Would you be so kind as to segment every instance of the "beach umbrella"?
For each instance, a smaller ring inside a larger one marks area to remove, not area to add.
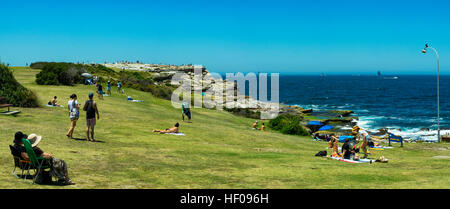
[[[80,75],[86,78],[90,78],[93,77],[91,74],[87,73],[83,73]]]
[[[323,125],[323,123],[319,121],[311,121],[306,124],[308,125]]]
[[[324,125],[326,126],[323,126],[318,130],[321,131],[329,130],[333,129],[333,126],[329,125]]]

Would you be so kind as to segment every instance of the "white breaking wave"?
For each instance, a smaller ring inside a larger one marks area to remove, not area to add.
[[[383,128],[387,128],[389,133],[391,133],[395,135],[402,136],[405,140],[410,141],[418,141],[433,142],[437,142],[437,130],[420,130],[420,128],[413,128],[405,129],[404,127],[394,126],[390,126],[378,127],[374,125],[376,120],[385,119],[388,117],[382,116],[362,116],[357,120],[353,120],[357,125],[363,129],[367,130],[371,132],[378,132],[378,129]],[[450,135],[450,130],[441,130],[440,133],[442,135]],[[433,122],[436,119],[428,119],[427,121]],[[400,120],[400,118],[387,118],[390,119],[396,119]],[[425,121],[421,119],[417,119],[417,120]],[[410,120],[412,119],[407,119]]]

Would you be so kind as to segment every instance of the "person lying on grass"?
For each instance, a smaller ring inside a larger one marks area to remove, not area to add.
[[[162,134],[169,133],[178,133],[178,131],[179,123],[178,122],[174,125],[175,126],[169,129],[161,130],[153,130],[153,132],[158,132]]]
[[[58,183],[66,185],[72,185],[76,184],[69,179],[67,165],[64,160],[59,159],[54,157],[49,153],[47,153],[40,149],[37,145],[42,139],[42,137],[35,134],[31,134],[28,136],[19,131],[15,133],[14,143],[14,147],[21,152],[21,157],[26,160],[29,160],[29,157],[23,144],[22,139],[27,138],[30,142],[32,144],[32,148],[37,157],[42,157],[49,160],[44,163],[49,163],[51,168],[50,173],[52,176],[58,179]]]

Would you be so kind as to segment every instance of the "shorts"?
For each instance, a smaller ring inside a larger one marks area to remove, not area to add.
[[[96,118],[92,118],[90,119],[86,119],[86,125],[90,127],[92,127],[96,125]]]
[[[190,111],[185,112],[182,114],[184,114],[190,119],[191,119],[191,115]]]

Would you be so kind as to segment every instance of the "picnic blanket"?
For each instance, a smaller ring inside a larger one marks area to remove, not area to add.
[[[181,133],[166,133],[164,134],[174,135],[181,136],[185,136],[185,134],[180,132]]]
[[[329,158],[345,162],[352,163],[370,163],[375,162],[375,160],[367,159],[361,159],[357,161],[349,159],[345,159],[338,157],[329,157]]]

